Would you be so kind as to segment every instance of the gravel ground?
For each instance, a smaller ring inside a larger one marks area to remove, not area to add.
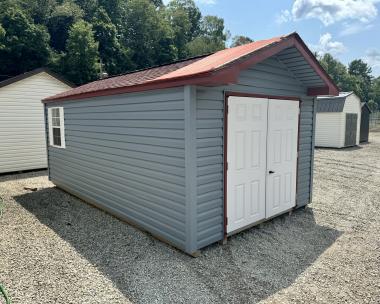
[[[213,245],[204,250],[199,258],[194,259],[55,188],[47,179],[45,171],[0,177],[0,195],[4,200],[4,212],[0,220],[0,281],[6,286],[13,304],[60,303],[298,303],[380,303],[380,165],[378,161],[380,154],[380,133],[371,133],[370,144],[355,148],[340,150],[323,149],[316,150],[315,171],[314,202],[307,208],[294,212],[292,216],[285,215],[232,237],[225,246]],[[23,187],[38,188],[35,192]]]

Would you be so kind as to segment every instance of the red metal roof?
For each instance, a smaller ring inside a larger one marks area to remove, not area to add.
[[[212,54],[198,57],[162,66],[152,68],[89,83],[76,88],[45,99],[44,102],[62,100],[71,100],[141,91],[153,89],[165,88],[189,84],[214,85],[235,82],[239,71],[247,67],[247,65],[257,63],[267,58],[288,47],[294,46],[300,49],[310,64],[326,82],[327,92],[333,95],[338,93],[338,89],[297,34],[294,33],[289,35],[272,38],[267,40],[263,40],[232,48],[225,49]],[[310,88],[311,96],[316,92],[320,93],[322,88]]]
[[[158,79],[162,80],[171,78],[189,76],[212,71],[222,67],[229,63],[242,57],[248,55],[256,50],[260,49],[273,43],[281,41],[281,37],[275,37],[275,38],[253,42],[248,44],[232,48],[225,49],[217,52],[206,57],[192,64],[167,74],[160,76]]]
[[[66,91],[46,99],[47,100],[61,99],[67,97],[74,97],[77,95],[92,92],[102,91],[105,90],[132,86],[142,84],[153,80],[163,75],[179,69],[197,61],[202,59],[204,56],[199,57],[190,59],[162,66],[155,67],[138,71],[133,72],[96,81],[83,85],[71,90]]]

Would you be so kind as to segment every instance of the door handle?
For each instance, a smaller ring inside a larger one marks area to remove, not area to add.
[[[270,174],[276,173],[275,172],[270,170],[269,173]]]

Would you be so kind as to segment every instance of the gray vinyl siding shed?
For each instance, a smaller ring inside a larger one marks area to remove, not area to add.
[[[315,116],[314,98],[306,96],[306,87],[294,79],[294,75],[275,58],[271,58],[242,72],[236,85],[214,87],[185,86],[168,89],[93,98],[87,100],[54,102],[47,104],[46,108],[60,106],[64,107],[66,140],[66,149],[48,147],[49,179],[59,187],[165,240],[186,252],[191,253],[224,238],[223,170],[224,94],[228,91],[300,97],[301,102],[297,199],[297,208],[311,203],[313,160],[313,132]]]
[[[300,116],[299,139],[298,179],[297,192],[297,207],[302,207],[311,202],[312,188],[313,155],[314,151],[313,143],[315,111],[314,98],[306,96],[306,88],[300,83],[294,80],[295,76],[276,58],[271,58],[241,73],[238,84],[213,88],[207,87],[196,87],[196,125],[197,129],[196,136],[197,157],[196,161],[197,171],[197,248],[201,248],[217,241],[223,239],[223,164],[224,104],[224,93],[229,91],[245,93],[254,93],[266,95],[293,96],[299,96],[301,101]]]
[[[225,183],[225,148],[226,99],[229,94],[252,94],[269,98],[282,97],[300,101],[298,136],[296,209],[312,202],[313,168],[316,112],[315,96],[327,89],[335,94],[338,90],[312,56],[310,50],[306,55],[302,48],[307,49],[297,34],[281,37],[278,44],[269,44],[275,46],[286,45],[281,50],[258,62],[248,64],[238,70],[234,80],[224,85],[179,84],[172,87],[114,94],[110,95],[82,97],[79,101],[69,93],[52,98],[45,103],[46,119],[50,108],[63,107],[64,113],[65,149],[48,145],[49,179],[60,188],[142,229],[190,254],[196,253],[199,249],[226,238]],[[136,74],[132,74],[120,80],[123,84]],[[227,50],[216,54],[217,59],[226,54]],[[46,121],[47,140],[49,140],[49,125]],[[82,92],[83,88],[77,88],[72,92]],[[204,66],[195,63],[196,68]],[[173,65],[163,68],[171,69]],[[296,46],[288,46],[290,42]],[[264,51],[273,50],[268,47]]]

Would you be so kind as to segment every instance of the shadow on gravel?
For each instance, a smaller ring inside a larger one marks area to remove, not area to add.
[[[45,169],[39,169],[37,170],[31,170],[16,172],[4,173],[0,173],[0,182],[2,182],[14,180],[18,180],[24,178],[28,178],[46,176],[47,174],[47,170]]]
[[[16,201],[39,219],[39,221],[53,230],[65,241],[70,243],[77,252],[100,270],[128,298],[134,303],[148,303],[152,302],[163,303],[255,303],[289,286],[341,235],[339,231],[316,224],[312,210],[308,208],[296,211],[291,216],[285,215],[229,238],[227,245],[214,244],[203,250],[200,258],[192,258],[140,231],[56,188],[49,188],[15,197]]]
[[[319,150],[324,151],[322,150],[330,151],[347,152],[359,150],[363,148],[364,147],[358,146],[354,146],[350,147],[337,148],[325,147],[315,147],[316,150]],[[363,143],[359,144],[362,145],[362,144]]]

